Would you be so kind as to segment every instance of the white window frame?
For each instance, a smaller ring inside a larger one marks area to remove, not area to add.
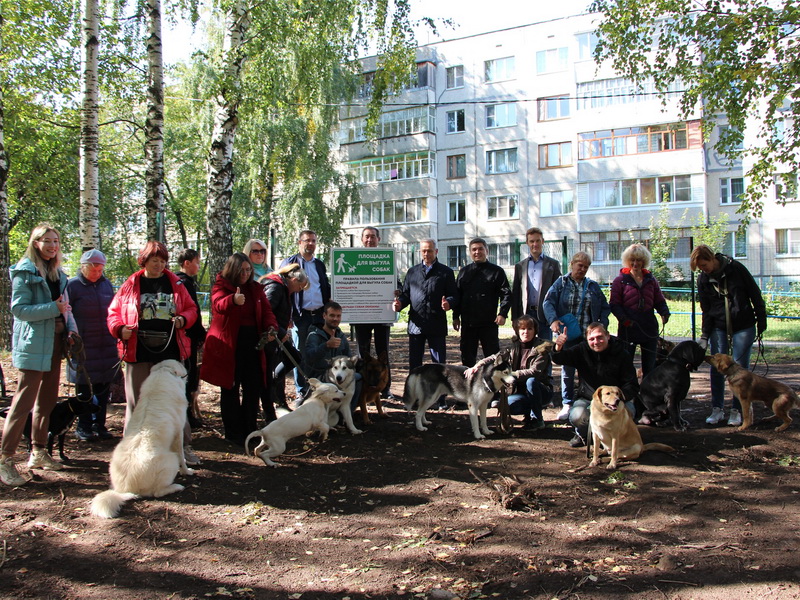
[[[484,61],[484,79],[485,83],[491,83],[515,79],[515,56],[510,56],[494,59]]]
[[[502,267],[511,267],[518,261],[515,257],[515,252],[517,244],[513,242],[506,243],[490,243],[487,248],[488,260],[492,263]]]
[[[486,106],[486,128],[488,129],[513,126],[517,126],[517,118],[516,103],[506,103],[490,104]]]
[[[541,98],[537,99],[537,117],[540,122],[564,119],[571,117],[572,107],[572,101],[568,94]],[[557,116],[550,116],[551,112],[551,107]]]
[[[446,72],[446,90],[456,89],[464,87],[464,65],[454,65],[456,66],[447,67]]]
[[[720,204],[739,204],[743,201],[744,189],[744,177],[732,177],[730,178],[720,178]],[[734,185],[736,184],[741,186],[741,192],[735,194]]]
[[[466,199],[462,198],[452,199],[447,201],[447,224],[466,223]],[[453,218],[453,211],[455,211],[455,221]],[[461,218],[459,221],[459,215]]]
[[[575,205],[575,195],[574,190],[570,189],[558,190],[554,191],[540,192],[539,198],[540,202],[540,216],[544,217],[549,216],[555,216],[573,214]]]
[[[579,33],[575,35],[578,47],[578,56],[577,60],[580,61],[593,60],[594,51],[599,41],[599,37],[595,31]]]
[[[568,47],[564,46],[563,47],[553,48],[542,50],[536,52],[536,65],[537,75],[566,71],[569,65],[569,52]]]
[[[519,197],[515,194],[500,195],[487,197],[487,221],[519,219]]]
[[[800,228],[784,228],[775,230],[776,256],[800,256]]]
[[[517,148],[506,148],[508,149],[490,150],[486,151],[486,174],[500,174],[517,172],[519,168]],[[499,170],[501,166],[505,169]]]
[[[468,264],[468,250],[466,246],[462,244],[460,245],[449,245],[447,248],[447,266],[455,270],[462,268]]]
[[[447,111],[446,116],[446,133],[449,134],[461,133],[466,131],[465,114],[465,109],[454,109],[456,110]],[[458,129],[460,125],[461,129]]]
[[[722,253],[737,259],[743,259],[747,258],[747,251],[748,241],[747,230],[739,231],[738,229],[735,231],[727,232],[724,237]]]

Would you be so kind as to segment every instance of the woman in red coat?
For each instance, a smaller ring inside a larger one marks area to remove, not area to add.
[[[125,421],[126,425],[136,405],[142,384],[149,374],[153,364],[167,359],[186,360],[190,352],[190,343],[186,333],[186,328],[192,326],[198,315],[197,308],[186,288],[174,274],[166,269],[168,254],[166,246],[161,242],[149,241],[139,254],[137,262],[142,269],[131,275],[114,296],[108,311],[107,323],[110,333],[117,339],[120,356],[126,364],[125,377],[125,387],[127,403]],[[157,335],[161,335],[166,339],[158,340]]]
[[[245,437],[257,428],[257,419],[260,397],[266,383],[266,354],[256,349],[261,334],[273,327],[277,331],[278,325],[262,287],[253,279],[253,267],[245,253],[235,253],[227,261],[223,269],[217,276],[211,292],[212,304],[212,317],[205,344],[204,355],[200,376],[205,382],[221,387],[220,400],[221,415],[227,440],[239,445],[243,445]]]

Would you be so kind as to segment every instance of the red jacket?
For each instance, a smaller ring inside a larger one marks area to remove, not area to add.
[[[110,332],[117,340],[119,356],[126,362],[136,362],[137,339],[135,334],[127,342],[121,339],[121,330],[126,325],[134,329],[138,327],[141,301],[140,280],[144,273],[143,269],[131,275],[119,289],[112,301],[108,311],[107,324]],[[189,357],[191,349],[189,340],[186,334],[186,329],[192,326],[198,317],[198,310],[188,291],[175,274],[165,269],[164,274],[168,277],[172,287],[177,316],[182,316],[186,321],[185,327],[176,330],[178,345],[182,361]]]
[[[200,375],[201,379],[213,385],[228,389],[233,387],[235,376],[235,361],[236,347],[242,311],[252,309],[246,305],[236,305],[233,300],[236,287],[218,274],[211,293],[212,305],[212,319],[206,338]],[[250,296],[256,298],[255,314],[257,331],[260,335],[271,327],[277,330],[278,325],[269,303],[260,284],[252,280],[239,288],[250,288]],[[266,385],[266,354],[253,348],[254,353],[258,352]]]

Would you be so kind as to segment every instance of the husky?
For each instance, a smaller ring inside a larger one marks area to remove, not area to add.
[[[430,423],[425,416],[425,412],[443,394],[448,394],[467,404],[473,433],[475,439],[483,439],[494,432],[488,428],[486,413],[491,399],[503,386],[514,382],[508,352],[500,352],[491,360],[480,366],[474,376],[469,379],[465,377],[466,367],[433,363],[423,365],[412,370],[406,380],[403,399],[407,410],[412,411],[416,405],[415,421],[417,430],[425,431]]]
[[[339,423],[339,412],[351,434],[360,434],[364,432],[354,425],[351,407],[356,385],[356,368],[358,359],[345,356],[336,356],[331,362],[323,378],[325,382],[332,383],[345,393],[345,397],[339,402],[333,402],[329,404],[328,413],[328,426],[333,427]]]

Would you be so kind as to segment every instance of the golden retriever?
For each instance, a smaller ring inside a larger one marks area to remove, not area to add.
[[[613,386],[601,386],[595,392],[592,399],[590,413],[590,427],[593,438],[593,458],[589,466],[597,466],[600,461],[601,447],[610,454],[611,459],[607,469],[616,469],[618,459],[635,459],[648,450],[660,450],[666,452],[674,452],[673,448],[667,445],[658,443],[643,444],[639,431],[632,417],[626,407],[622,390]]]
[[[115,518],[126,501],[139,497],[160,497],[183,490],[184,486],[173,482],[177,474],[191,475],[195,472],[186,465],[183,449],[183,434],[188,406],[185,394],[185,384],[186,370],[180,362],[175,360],[165,360],[154,365],[141,387],[140,397],[125,429],[124,436],[113,452],[110,467],[111,488],[95,496],[91,505],[91,514],[104,518]]]
[[[785,384],[754,374],[736,363],[729,354],[714,354],[706,359],[716,370],[725,376],[734,395],[739,398],[742,408],[742,425],[735,430],[742,431],[751,426],[753,421],[752,402],[759,400],[764,402],[783,423],[774,430],[778,432],[785,431],[793,421],[788,412],[794,407],[800,407],[800,400],[795,392]]]

